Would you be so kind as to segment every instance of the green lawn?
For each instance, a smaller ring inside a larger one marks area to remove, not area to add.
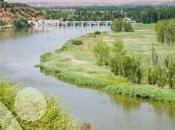
[[[41,63],[42,64],[38,65],[45,74],[54,76],[61,80],[77,85],[81,87],[86,87],[102,89],[106,91],[111,91],[109,92],[139,97],[146,98],[150,98],[154,100],[175,102],[175,91],[167,89],[161,89],[154,86],[142,85],[139,86],[129,82],[125,78],[118,76],[114,75],[110,70],[110,68],[106,66],[98,66],[96,62],[96,58],[94,52],[94,47],[97,43],[100,38],[107,43],[110,48],[113,41],[116,37],[121,36],[124,42],[125,48],[129,54],[137,56],[140,55],[143,62],[141,63],[145,64],[149,63],[150,60],[152,44],[153,44],[156,50],[162,59],[167,55],[175,55],[174,47],[170,47],[159,43],[156,41],[156,37],[154,29],[155,25],[151,24],[149,25],[137,25],[135,28],[135,32],[130,33],[122,32],[123,33],[104,32],[99,35],[91,34],[77,38],[77,39],[82,41],[84,45],[73,45],[71,40],[66,43],[62,48],[57,50],[53,53],[47,53],[41,57]],[[143,89],[139,89],[140,86]]]

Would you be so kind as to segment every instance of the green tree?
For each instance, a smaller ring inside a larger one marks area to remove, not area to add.
[[[114,54],[114,55],[118,55],[125,54],[124,46],[123,39],[122,41],[121,37],[116,37],[118,38],[115,38],[112,44],[112,50]]]
[[[136,68],[135,79],[135,83],[140,84],[142,83],[143,75],[143,71],[141,67],[140,59],[138,60],[137,60],[136,64]]]
[[[115,19],[112,23],[111,26],[111,30],[115,32],[121,32],[123,27],[123,19],[121,18],[117,18],[119,19]]]
[[[127,32],[134,32],[134,31],[133,27],[131,23],[125,20],[124,19],[123,25],[124,31]]]
[[[158,55],[156,52],[154,47],[152,45],[152,63],[154,66],[158,65],[159,60]]]
[[[164,20],[157,23],[156,27],[156,31],[157,37],[159,42],[169,44],[167,45],[171,45],[175,44],[175,19],[170,19],[172,20]]]
[[[101,66],[102,65],[107,65],[108,63],[109,51],[109,47],[108,46],[104,41],[100,40],[99,40],[97,44],[94,48],[94,50],[97,60],[97,64]]]
[[[175,20],[173,19],[174,20],[169,20],[168,24],[164,26],[166,26],[165,35],[164,33],[165,37],[165,43],[170,44],[168,45],[173,45],[175,42]]]
[[[165,34],[166,28],[166,24],[168,24],[168,21],[164,20],[163,21],[159,21],[156,25],[155,31],[156,29],[157,38],[159,42],[164,43],[165,41]]]
[[[170,88],[175,88],[175,63],[174,58],[170,57],[167,57],[165,60],[165,64],[167,72],[167,77],[168,83]]]
[[[148,69],[148,83],[151,85],[155,85],[157,82],[159,78],[159,68],[156,66],[153,67]]]
[[[27,28],[31,27],[30,26],[30,25],[26,19],[21,18],[19,19],[14,20],[14,23],[13,23],[16,29]]]

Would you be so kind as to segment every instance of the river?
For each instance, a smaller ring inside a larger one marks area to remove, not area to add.
[[[73,118],[81,124],[84,122],[91,123],[94,130],[175,130],[175,105],[171,105],[158,103],[131,98],[114,95],[109,95],[105,93],[93,90],[81,88],[68,84],[62,82],[57,80],[52,77],[48,77],[41,73],[38,69],[34,67],[39,61],[40,55],[46,52],[53,51],[61,46],[68,40],[75,37],[86,34],[90,32],[99,31],[106,31],[110,29],[106,27],[83,27],[53,28],[49,27],[47,28],[42,28],[39,30],[28,30],[18,31],[8,30],[0,33],[0,79],[12,82],[17,82],[21,85],[25,87],[33,87],[39,90],[49,98],[54,97],[60,101],[61,105],[66,112]]]

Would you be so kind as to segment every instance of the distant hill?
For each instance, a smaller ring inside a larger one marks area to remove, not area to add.
[[[14,19],[23,18],[27,19],[28,20],[36,19],[40,19],[44,16],[44,12],[38,8],[32,7],[26,4],[17,3],[13,3],[1,2],[0,0],[0,25],[3,25],[12,24]]]

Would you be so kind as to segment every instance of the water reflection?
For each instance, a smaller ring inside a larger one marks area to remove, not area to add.
[[[134,98],[131,99],[130,97],[118,95],[110,94],[111,101],[119,106],[121,106],[123,110],[124,113],[127,114],[128,114],[133,111],[137,109],[139,109],[139,107],[140,107],[142,102],[141,101]]]
[[[12,39],[13,38],[14,39],[26,36],[34,34],[33,33],[33,29],[23,29],[19,30],[13,29],[8,29],[6,30],[0,31],[0,37],[1,41],[4,40]]]
[[[152,106],[154,111],[159,118],[164,117],[164,116],[170,118],[170,120],[173,119],[171,120],[175,119],[175,105],[171,104],[165,104],[153,102],[148,103]]]
[[[138,111],[140,108],[141,110],[143,105],[148,110],[151,112],[151,111],[155,111],[154,112],[158,118],[168,117],[170,120],[174,120],[175,118],[175,105],[173,104],[168,104],[157,102],[144,100],[136,98],[132,98],[127,96],[118,95],[110,94],[111,101],[117,105],[122,107],[124,113],[128,115],[133,111]]]

